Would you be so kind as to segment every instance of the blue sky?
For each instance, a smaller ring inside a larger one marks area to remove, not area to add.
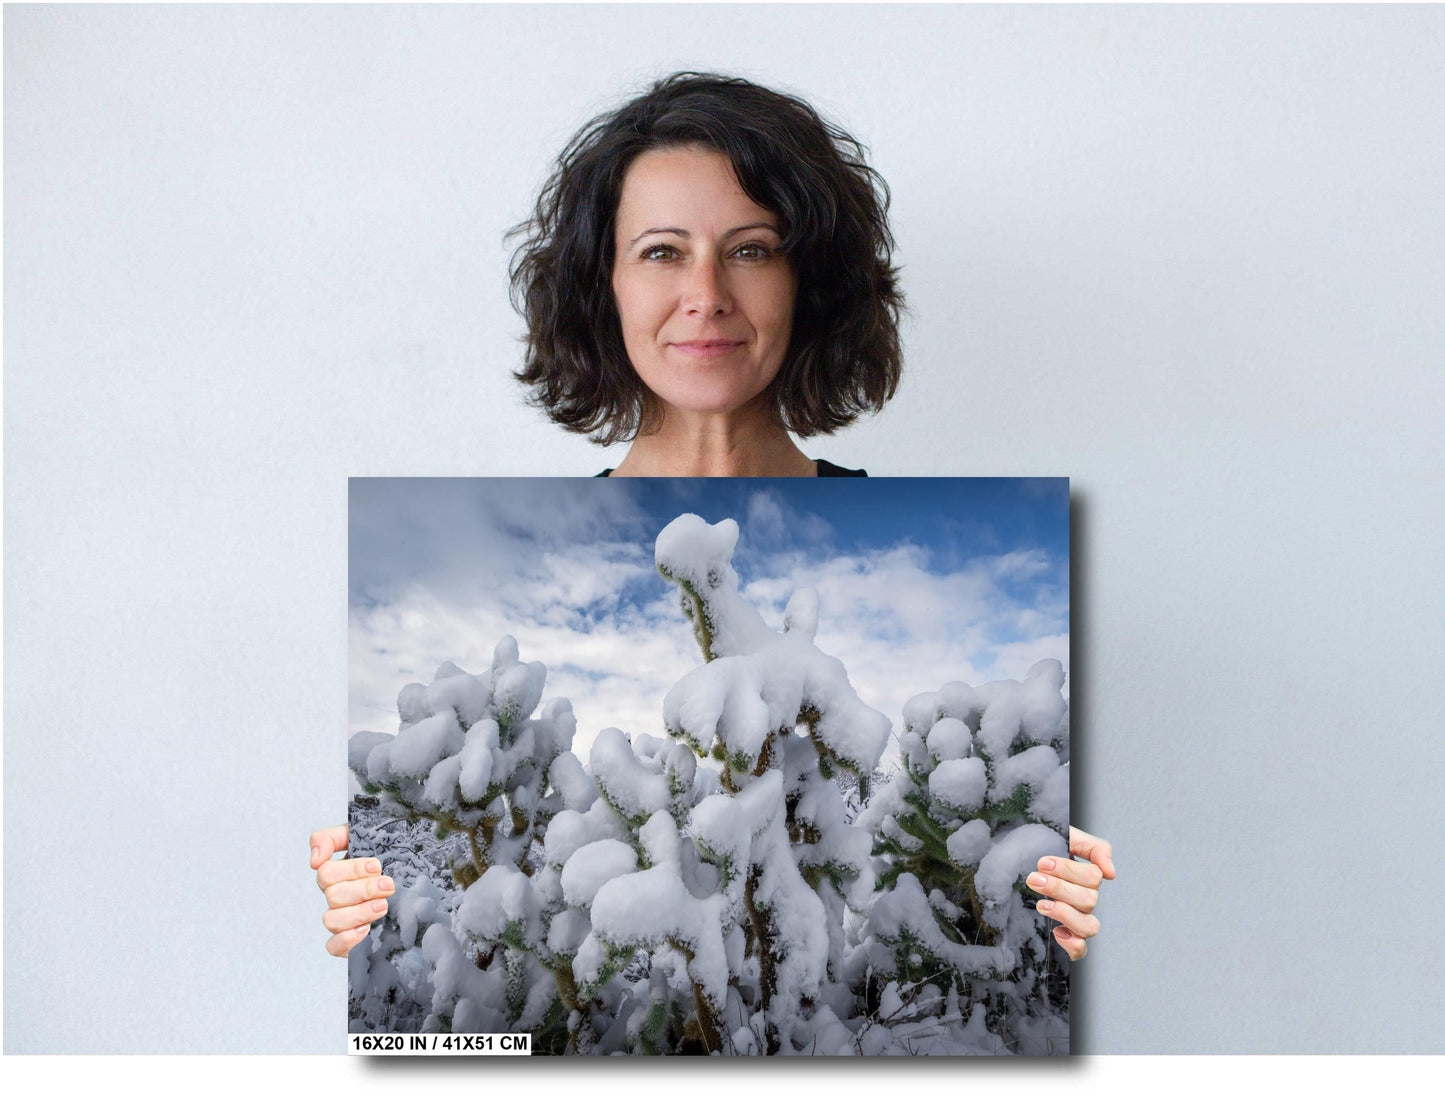
[[[1068,549],[1068,479],[983,479],[921,478],[868,480],[863,490],[857,481],[794,479],[669,480],[619,479],[614,481],[633,490],[637,502],[662,525],[681,512],[693,512],[713,523],[726,516],[741,521],[758,495],[775,497],[802,517],[821,521],[829,528],[828,542],[834,550],[857,551],[884,549],[906,540],[927,548],[939,569],[986,552],[1041,548],[1066,558]],[[793,525],[795,539],[807,540],[806,527]],[[738,559],[744,567],[754,556],[740,547]]]
[[[580,719],[574,749],[583,757],[603,726],[661,735],[661,699],[668,688],[700,659],[673,590],[655,574],[652,542],[673,516],[690,511],[713,523],[729,516],[741,526],[734,562],[743,592],[776,627],[792,591],[811,585],[821,596],[817,645],[843,661],[859,696],[898,724],[904,700],[957,679],[972,683],[1022,675],[1035,660],[1055,656],[1068,668],[1068,488],[1066,479],[352,479],[351,490],[349,639],[351,730],[396,730],[395,696],[406,682],[431,679],[437,665],[447,659],[474,673],[488,668],[492,646],[506,633],[517,638],[523,659],[548,665],[547,697],[567,695]]]

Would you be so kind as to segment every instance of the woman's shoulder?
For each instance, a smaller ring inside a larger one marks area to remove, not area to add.
[[[854,470],[838,466],[826,460],[818,459],[816,463],[818,477],[867,477],[867,470]],[[609,467],[593,477],[608,477],[613,471]]]
[[[855,470],[841,467],[822,459],[815,460],[818,477],[867,477],[867,470]]]

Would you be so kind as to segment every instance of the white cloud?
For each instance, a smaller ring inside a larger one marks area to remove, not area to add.
[[[744,528],[748,535],[748,540],[760,545],[782,541],[787,535],[787,523],[781,498],[772,492],[764,490],[753,491],[749,498]]]
[[[831,524],[817,514],[798,510],[775,490],[761,489],[752,492],[749,496],[742,528],[742,537],[753,551],[769,551],[793,544],[821,545],[831,539],[833,532]]]
[[[641,542],[649,520],[629,495],[629,489],[589,479],[431,479],[379,478],[352,480],[349,535],[351,596],[387,600],[410,584],[419,582],[434,590],[464,596],[473,592],[481,580],[527,578],[548,553],[566,554],[571,546],[581,542]],[[651,551],[633,543],[634,552]]]
[[[1067,575],[1044,552],[1033,550],[973,559],[957,570],[938,572],[928,549],[909,543],[884,550],[810,560],[795,552],[767,562],[768,574],[742,588],[774,626],[781,624],[783,606],[796,587],[812,586],[821,599],[817,646],[843,662],[861,699],[888,715],[899,728],[903,704],[914,695],[956,680],[977,684],[991,679],[1021,678],[1035,661],[1054,656],[1069,668]]]
[[[557,619],[542,611],[522,620],[497,601],[464,606],[445,601],[423,588],[411,588],[398,602],[352,610],[350,628],[351,733],[361,730],[395,731],[398,721],[394,698],[411,681],[430,682],[437,666],[448,659],[473,674],[489,669],[494,646],[506,634],[515,638],[524,661],[540,661],[549,668],[545,698],[564,696],[572,700],[580,725],[573,749],[584,759],[599,730],[612,725],[632,733],[662,734],[662,699],[668,687],[701,660],[688,623],[677,612],[675,596],[658,580],[658,603],[618,612],[584,629],[574,613]],[[516,595],[516,585],[507,588],[508,599]]]

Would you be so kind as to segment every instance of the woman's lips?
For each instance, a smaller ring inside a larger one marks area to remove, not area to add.
[[[744,343],[740,341],[718,340],[701,340],[697,341],[677,342],[669,344],[675,349],[690,356],[705,357],[717,356],[730,353],[742,347]]]

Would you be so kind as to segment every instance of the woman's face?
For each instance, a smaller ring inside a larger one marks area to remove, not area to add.
[[[707,149],[690,147],[644,152],[632,162],[624,179],[616,218],[613,286],[627,355],[642,380],[668,410],[702,414],[733,412],[762,393],[777,375],[789,346],[797,279],[791,264],[776,252],[784,234],[780,217],[746,196],[726,156]]]

